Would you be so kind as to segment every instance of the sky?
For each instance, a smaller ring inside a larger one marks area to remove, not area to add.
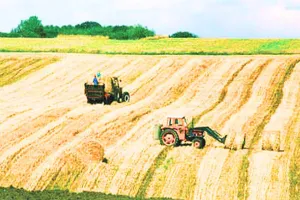
[[[104,25],[135,25],[140,24],[149,28],[159,35],[169,35],[179,31],[189,31],[201,37],[210,38],[300,38],[300,0],[151,0],[147,1],[143,0],[43,0],[0,0],[0,32],[10,32],[12,28],[17,27],[21,20],[27,19],[31,16],[37,16],[41,20],[43,25],[75,25],[87,21],[94,21]]]

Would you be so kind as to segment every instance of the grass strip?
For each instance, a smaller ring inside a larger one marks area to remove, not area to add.
[[[171,147],[164,147],[157,157],[156,158],[149,169],[148,170],[145,176],[137,193],[136,198],[145,198],[147,189],[151,182],[153,177],[153,175],[156,169],[160,167],[164,162],[168,154],[168,153],[171,149]]]
[[[119,200],[123,200],[142,199],[140,198],[135,198],[121,195],[117,195],[107,194],[96,192],[86,192],[76,193],[70,192],[67,190],[55,190],[33,191],[27,191],[23,189],[19,189],[11,187],[8,188],[0,187],[0,199],[3,200],[40,200],[40,199],[47,200],[68,200],[72,199],[89,200],[113,200],[117,199]],[[149,198],[149,200],[162,199],[171,199],[169,198]]]

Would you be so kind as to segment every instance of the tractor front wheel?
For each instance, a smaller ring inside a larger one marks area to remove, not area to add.
[[[122,101],[122,98],[118,97],[117,101],[119,102],[117,103],[122,103],[123,99]]]
[[[161,135],[160,139],[160,143],[165,145],[168,146],[177,146],[178,144],[179,139],[177,134],[174,130],[168,129],[166,130],[164,130]]]
[[[204,148],[205,144],[206,143],[204,138],[195,138],[192,142],[193,146],[196,148],[200,149]]]

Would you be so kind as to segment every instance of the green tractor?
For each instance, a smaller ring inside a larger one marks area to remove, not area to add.
[[[194,127],[193,124],[193,120],[192,123],[188,124],[186,118],[183,116],[170,116],[168,117],[167,118],[167,123],[165,126],[161,124],[156,125],[154,131],[154,139],[159,140],[161,145],[172,146],[176,146],[180,145],[182,141],[187,142],[187,141],[192,142],[192,145],[196,148],[200,149],[204,148],[206,142],[204,137],[204,133],[206,133],[221,143],[225,144],[225,142],[227,135],[223,137],[217,132],[206,126],[204,127]]]
[[[106,77],[103,82],[102,79],[99,83],[99,85],[95,85],[86,83],[84,85],[85,89],[84,92],[86,96],[87,100],[87,102],[91,104],[98,103],[110,104],[114,101],[116,101],[120,103],[123,102],[129,102],[130,100],[130,96],[128,92],[124,92],[122,87],[120,87],[119,82],[122,82],[116,77]]]

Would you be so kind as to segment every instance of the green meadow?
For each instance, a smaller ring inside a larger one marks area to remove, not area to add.
[[[98,36],[59,36],[56,38],[0,38],[0,52],[49,52],[72,53],[112,54],[155,55],[268,55],[291,54],[300,54],[300,39],[213,39],[191,38],[177,38],[153,37],[136,40],[114,40]]]

